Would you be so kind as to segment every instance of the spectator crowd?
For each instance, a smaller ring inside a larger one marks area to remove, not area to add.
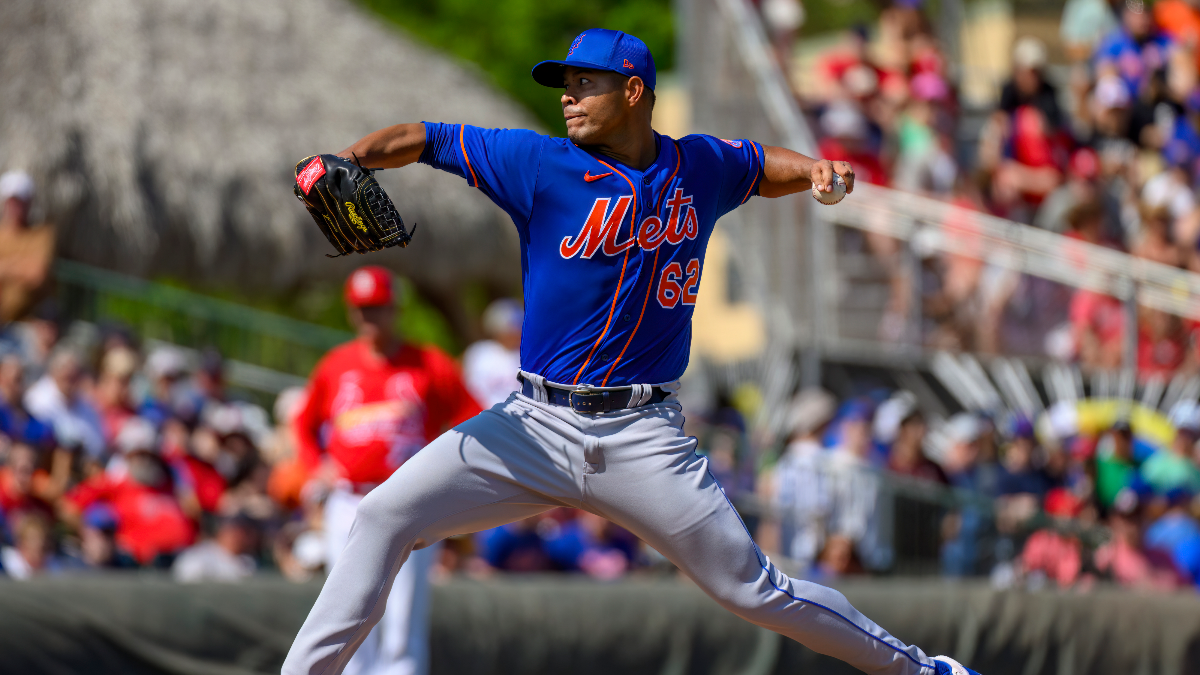
[[[1131,406],[1096,431],[1062,403],[1034,421],[1019,415],[959,413],[943,423],[929,423],[913,395],[902,391],[839,400],[822,390],[804,390],[791,404],[784,440],[776,452],[755,450],[740,412],[725,399],[706,414],[689,413],[689,429],[715,475],[764,547],[800,575],[815,579],[901,570],[921,554],[945,575],[991,575],[1000,582],[1084,585],[1101,579],[1138,587],[1173,588],[1200,583],[1200,450],[1200,407],[1180,403],[1171,414],[1172,441],[1138,431],[1142,422]],[[168,569],[178,580],[238,580],[269,568],[298,581],[321,572],[326,554],[322,516],[334,483],[298,460],[293,424],[307,394],[300,388],[282,391],[270,412],[229,395],[220,354],[158,343],[142,344],[126,330],[73,323],[65,331],[49,305],[41,305],[31,318],[8,325],[0,341],[0,568],[11,578],[149,568]],[[671,569],[668,563],[628,532],[586,512],[557,508],[534,518],[446,542],[436,568],[440,574],[569,571],[612,580],[635,570]],[[487,402],[504,393],[497,371],[514,353],[520,305],[502,300],[488,310],[489,339],[470,350],[464,380],[474,397]]]
[[[1069,402],[1033,419],[1017,413],[960,413],[945,421],[927,419],[915,395],[897,390],[839,400],[824,390],[805,390],[794,398],[779,446],[751,441],[742,412],[725,397],[704,413],[689,410],[689,429],[715,476],[764,548],[807,579],[905,571],[917,560],[951,576],[990,575],[996,583],[1083,587],[1101,580],[1139,588],[1172,589],[1200,585],[1200,408],[1188,401],[1171,409],[1169,441],[1147,431],[1147,412],[1129,404],[1099,427],[1083,425]],[[230,393],[221,354],[144,341],[124,328],[64,321],[51,301],[38,304],[53,253],[53,230],[28,227],[33,183],[21,173],[1,178],[0,317],[0,573],[14,578],[160,568],[182,581],[242,579],[268,569],[300,582],[318,575],[328,560],[326,509],[338,478],[304,460],[295,426],[309,396],[303,387],[281,391],[270,411]],[[1044,43],[1024,36],[1014,45],[1012,77],[998,88],[998,106],[983,117],[977,144],[965,149],[958,131],[968,118],[945,55],[918,0],[896,0],[885,8],[876,30],[859,28],[819,61],[820,93],[804,101],[819,133],[822,156],[851,161],[860,180],[924,194],[1173,267],[1200,272],[1200,215],[1194,193],[1200,158],[1200,2],[1068,0],[1061,31],[1068,67],[1053,70]],[[909,317],[912,283],[919,288],[922,342],[939,348],[1057,355],[1102,368],[1120,366],[1128,312],[1112,298],[994,269],[978,256],[947,255],[925,259],[918,279],[908,277],[895,241],[867,235],[863,244],[892,274],[891,317]],[[564,508],[477,534],[450,539],[438,552],[437,574],[574,571],[602,579],[672,567],[630,533],[592,514]],[[483,408],[502,401],[516,388],[522,309],[516,301],[500,300],[482,316],[487,337],[462,355],[462,384]],[[1142,306],[1137,313],[1138,369],[1143,375],[1168,374],[1200,366],[1199,325]],[[782,56],[802,19],[792,1],[763,2],[778,28],[770,32]],[[884,319],[883,337],[907,340],[905,321]]]
[[[77,321],[66,325],[50,300],[24,320],[10,323],[0,333],[0,574],[19,579],[42,575],[142,569],[169,570],[179,581],[238,580],[270,568],[297,582],[321,572],[328,557],[325,502],[338,494],[338,476],[304,461],[295,430],[308,393],[302,387],[281,391],[271,412],[228,393],[223,357],[214,350],[195,351],[164,343],[144,344],[121,326],[100,327]],[[601,578],[616,578],[646,561],[645,553],[632,535],[592,515],[559,508],[539,518],[452,541],[441,553],[440,572],[579,571]],[[522,311],[519,303],[501,299],[488,308],[483,322],[488,338],[475,344],[464,354],[464,381],[474,398],[490,405],[503,400],[517,385],[515,377]]]
[[[1168,418],[1171,441],[1154,440],[1150,413],[1127,402],[1102,424],[1082,424],[1077,402],[1059,403],[1034,421],[1018,413],[996,415],[962,412],[939,425],[937,442],[931,443],[930,428],[912,393],[897,392],[876,405],[870,396],[840,403],[825,391],[802,391],[792,404],[789,440],[776,463],[760,475],[763,497],[769,501],[772,528],[763,537],[804,574],[817,579],[902,568],[921,543],[932,544],[942,573],[949,576],[990,575],[997,584],[1086,586],[1103,580],[1138,588],[1165,589],[1200,586],[1200,408],[1193,400],[1176,404]]]
[[[280,429],[271,428],[267,412],[256,405],[227,399],[221,355],[211,351],[196,353],[166,344],[143,349],[134,336],[118,328],[102,330],[77,322],[65,336],[52,304],[42,304],[30,319],[9,324],[0,336],[0,511],[4,524],[0,564],[6,574],[21,579],[40,573],[169,566],[183,579],[201,568],[201,576],[235,579],[253,572],[256,557],[271,555],[273,546],[289,535],[287,505],[272,496],[272,470],[285,442]],[[276,546],[276,564],[295,576],[305,564]],[[279,399],[285,407],[294,395]]]
[[[799,92],[825,157],[852,162],[859,180],[934,197],[967,210],[999,216],[1065,236],[1063,256],[1087,256],[1083,241],[1177,269],[1200,271],[1200,216],[1195,193],[1200,163],[1200,7],[1190,0],[1067,0],[1053,63],[1049,46],[1033,36],[1018,36],[1011,52],[1011,75],[995,85],[994,108],[982,107],[977,95],[965,103],[956,84],[988,78],[986,74],[957,68],[935,35],[928,6],[921,0],[895,0],[886,4],[877,26],[859,26],[817,59],[813,84]],[[893,291],[879,332],[885,340],[919,341],[929,347],[1027,355],[1048,355],[1103,369],[1123,366],[1123,335],[1135,329],[1138,341],[1136,367],[1143,378],[1199,368],[1197,323],[1142,306],[1133,327],[1119,300],[988,265],[984,252],[926,255],[917,274],[909,270],[896,240],[866,234],[861,245],[887,271]],[[957,228],[969,239],[969,224]],[[917,309],[919,325],[909,320]]]

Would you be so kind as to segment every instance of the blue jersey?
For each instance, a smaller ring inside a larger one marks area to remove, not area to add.
[[[466,178],[509,214],[520,235],[525,313],[521,345],[521,368],[556,383],[613,387],[639,383],[665,383],[681,377],[690,354],[691,324],[708,241],[717,219],[755,195],[762,175],[763,147],[751,141],[730,141],[696,134],[676,140],[656,133],[658,156],[654,163],[641,172],[604,155],[589,153],[564,138],[553,138],[525,130],[490,129],[425,122],[426,146],[419,161]]]

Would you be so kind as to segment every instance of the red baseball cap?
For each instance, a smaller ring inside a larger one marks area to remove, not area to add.
[[[1090,148],[1079,148],[1074,152],[1070,159],[1069,168],[1071,173],[1081,178],[1090,180],[1095,178],[1099,172],[1099,159],[1097,153]]]
[[[361,307],[388,305],[393,303],[392,274],[384,268],[377,266],[364,266],[354,271],[347,280],[345,287],[345,300],[350,306]]]

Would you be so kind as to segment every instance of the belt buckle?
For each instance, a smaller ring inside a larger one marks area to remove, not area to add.
[[[596,393],[589,385],[582,385],[581,387],[569,391],[568,396],[568,405],[574,412],[586,414],[590,414],[594,411],[588,410],[582,410],[577,408],[573,398],[575,394],[588,395]]]

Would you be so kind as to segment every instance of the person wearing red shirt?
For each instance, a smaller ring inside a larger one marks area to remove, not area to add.
[[[37,469],[38,457],[37,451],[31,446],[22,442],[17,442],[10,447],[7,465],[0,468],[0,526],[1,530],[4,526],[4,518],[8,518],[10,527],[14,524],[17,516],[26,511],[38,511],[52,520],[55,514],[52,506],[36,494],[35,486],[39,473],[46,473]]]
[[[193,519],[198,520],[202,513],[216,513],[228,486],[226,480],[211,463],[195,455],[189,448],[189,432],[185,424],[179,419],[173,418],[165,421],[163,428],[162,456],[169,466],[177,483],[176,488],[185,511]]]
[[[174,486],[169,470],[163,459],[148,451],[138,451],[126,456],[127,473],[123,478],[115,479],[106,474],[100,474],[82,482],[66,495],[67,508],[78,516],[93,504],[100,502],[109,504],[117,515],[116,543],[119,549],[133,557],[141,565],[152,565],[160,555],[173,555],[194,543],[196,534],[195,526],[183,511],[175,497]]]
[[[1194,0],[1159,0],[1153,4],[1153,16],[1159,28],[1185,49],[1191,52],[1196,61],[1196,65],[1200,69],[1200,4]]]
[[[448,429],[478,414],[482,410],[465,388],[454,360],[437,349],[402,343],[394,333],[396,312],[390,272],[374,265],[357,269],[348,279],[344,291],[350,319],[358,338],[331,350],[317,365],[309,380],[307,397],[294,422],[298,456],[308,469],[334,483],[324,509],[328,566],[335,565],[347,541],[356,509],[365,494],[388,478],[401,464]],[[344,673],[362,674],[401,672],[419,675],[428,671],[428,574],[436,552],[432,547],[413,551],[393,583],[384,615],[348,664]]]
[[[1187,336],[1182,321],[1177,317],[1157,309],[1141,306],[1138,310],[1138,323],[1137,368],[1139,378],[1144,379],[1156,376],[1170,379],[1185,362],[1187,355]]]
[[[1070,303],[1068,314],[1079,360],[1083,365],[1101,368],[1116,368],[1120,366],[1122,357],[1122,339],[1125,323],[1125,309],[1120,300],[1107,295],[1082,289],[1075,292]]]

